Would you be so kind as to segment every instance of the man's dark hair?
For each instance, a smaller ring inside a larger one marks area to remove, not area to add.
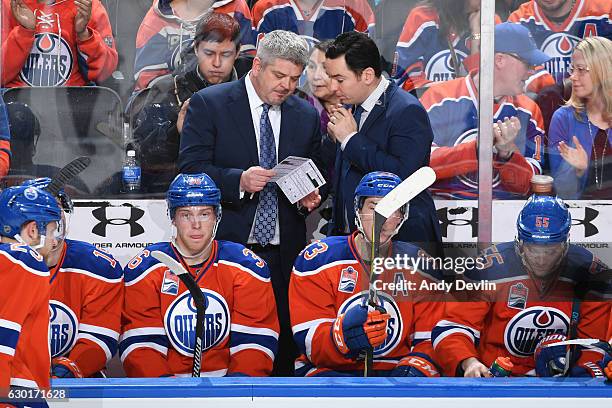
[[[376,76],[380,77],[382,73],[382,69],[380,55],[379,51],[374,41],[365,34],[353,31],[341,34],[336,38],[326,52],[326,58],[331,59],[335,59],[344,55],[348,68],[359,76],[366,68],[372,68]]]
[[[235,44],[237,52],[240,47],[240,27],[237,21],[229,15],[224,13],[209,12],[201,18],[196,28],[194,39],[194,44],[196,48],[200,42],[204,41],[217,42],[222,42],[226,40],[229,40]]]

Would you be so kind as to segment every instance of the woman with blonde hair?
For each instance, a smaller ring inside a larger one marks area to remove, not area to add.
[[[558,195],[563,198],[600,199],[612,199],[612,133],[610,129],[612,125],[612,41],[603,37],[590,37],[583,40],[575,47],[569,72],[572,85],[571,97],[566,104],[554,113],[549,132],[549,141],[551,169]]]

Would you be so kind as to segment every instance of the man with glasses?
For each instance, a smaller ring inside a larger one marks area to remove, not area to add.
[[[538,50],[528,30],[519,24],[503,23],[495,26],[494,84],[493,163],[494,170],[493,185],[494,199],[508,199],[525,197],[529,191],[531,177],[542,172],[544,157],[543,147],[544,137],[542,114],[537,105],[523,93],[525,82],[534,71],[534,67],[542,64],[550,58]],[[478,100],[479,72],[475,70],[465,77],[433,85],[426,91],[421,100],[428,112],[434,134],[430,165],[436,170],[437,181],[432,188],[433,193],[441,197],[460,199],[475,199],[478,195],[477,159],[478,125]]]
[[[291,279],[289,294],[292,328],[295,340],[302,354],[296,361],[296,376],[362,376],[364,368],[363,354],[369,350],[373,351],[373,369],[376,376],[439,377],[439,371],[433,359],[430,332],[437,319],[441,316],[443,303],[431,301],[426,290],[419,290],[424,282],[440,282],[441,276],[427,266],[413,269],[381,268],[375,278],[374,286],[378,291],[376,309],[367,305],[371,259],[372,229],[375,208],[378,202],[403,181],[393,173],[377,171],[366,174],[358,184],[353,197],[357,231],[348,236],[336,236],[317,241],[304,249],[296,260]],[[426,255],[417,247],[403,241],[391,241],[409,215],[407,203],[389,217],[382,227],[380,238],[380,253],[382,257],[391,258],[406,256],[415,259]]]
[[[193,174],[179,174],[170,185],[167,195],[168,210],[175,233],[171,242],[162,242],[150,245],[128,263],[125,269],[125,302],[123,314],[123,331],[120,341],[119,352],[124,369],[129,377],[187,376],[191,372],[194,355],[196,311],[192,305],[191,297],[185,285],[166,266],[150,255],[152,251],[162,251],[183,265],[204,293],[206,305],[201,376],[269,376],[277,350],[279,327],[268,265],[252,251],[239,244],[214,239],[221,219],[221,192],[206,173]]]

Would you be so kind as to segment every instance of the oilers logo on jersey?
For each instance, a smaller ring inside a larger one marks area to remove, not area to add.
[[[456,78],[456,73],[451,52],[448,50],[442,50],[429,59],[425,67],[425,73],[426,77],[429,81],[438,82],[447,81]],[[459,64],[467,57],[466,53],[459,50],[454,50]]]
[[[55,33],[45,33],[36,34],[33,46],[27,59],[20,73],[20,79],[30,86],[59,86],[64,84],[71,75],[74,60],[71,49],[66,41]]]
[[[387,337],[383,343],[374,349],[374,356],[380,357],[388,354],[396,348],[402,336],[403,328],[403,319],[399,307],[391,296],[383,292],[378,292],[378,300],[379,304],[390,316],[387,325]],[[362,291],[343,302],[338,311],[338,315],[344,313],[350,308],[367,302],[368,291]]]
[[[61,302],[56,300],[51,300],[49,304],[50,314],[50,325],[49,329],[51,358],[54,358],[63,355],[72,349],[76,341],[78,330],[78,320],[74,312],[68,306]]]
[[[463,184],[468,187],[472,189],[478,189],[478,176],[477,172],[473,173],[469,173],[461,174],[457,175],[457,179]],[[454,146],[458,146],[463,143],[468,143],[477,140],[478,136],[478,129],[469,129],[457,137],[454,143]],[[495,168],[493,172],[492,187],[494,188],[499,186],[501,182],[499,171]]]
[[[547,71],[561,78],[568,76],[568,69],[571,62],[571,57],[574,48],[581,40],[581,38],[561,32],[553,34],[546,38],[546,39],[541,46],[541,50],[552,58],[544,64]]]
[[[513,355],[517,357],[527,357],[532,356],[538,343],[543,338],[552,334],[567,334],[569,327],[569,320],[567,315],[560,310],[552,307],[539,306],[535,306],[526,309],[515,315],[507,324],[504,335],[506,349]]]
[[[193,355],[195,342],[196,309],[191,296],[188,291],[183,294],[173,301],[167,310],[164,319],[164,324],[167,335],[172,345],[177,351],[185,356],[191,357]],[[224,298],[217,292],[207,289],[201,289],[205,296],[206,306],[206,311],[204,321],[204,332],[203,351],[214,347],[223,341],[229,334],[231,320],[228,305]]]

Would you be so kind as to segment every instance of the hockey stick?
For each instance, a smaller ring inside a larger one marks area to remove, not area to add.
[[[81,156],[73,160],[69,163],[64,166],[51,180],[50,184],[47,186],[46,190],[56,197],[61,188],[63,188],[65,184],[88,167],[91,162],[90,158],[85,156]]]
[[[165,253],[158,251],[152,251],[151,255],[159,261],[166,265],[173,273],[177,275],[187,288],[194,302],[196,309],[196,318],[195,341],[193,360],[193,366],[192,377],[200,377],[202,357],[203,342],[204,332],[203,327],[206,308],[205,298],[203,293],[200,288],[191,275],[183,266],[183,265]]]
[[[396,211],[434,183],[437,178],[433,169],[429,167],[422,167],[407,178],[379,201],[376,205],[373,226],[372,244],[369,287],[368,300],[368,305],[378,308],[378,299],[377,292],[374,285],[375,275],[373,270],[374,260],[379,256],[380,248],[380,235],[383,225],[390,216]],[[364,371],[364,377],[368,377],[373,368],[373,348],[366,351],[366,359]]]

